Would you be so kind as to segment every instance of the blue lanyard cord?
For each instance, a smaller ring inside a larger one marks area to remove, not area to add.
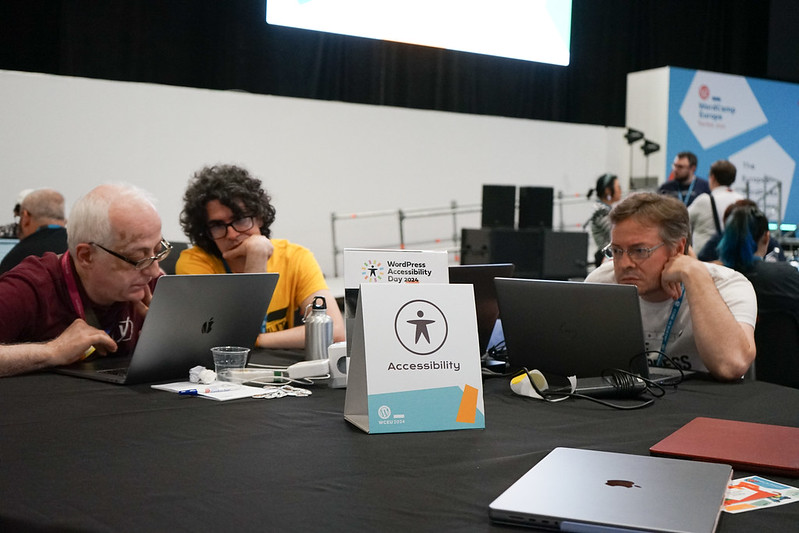
[[[685,289],[683,285],[680,297],[673,303],[669,318],[666,325],[661,346],[659,355],[656,362],[656,366],[660,366],[666,353],[666,348],[671,332],[675,320],[682,303],[685,293]]]
[[[677,191],[681,201],[687,205],[691,197],[694,186],[697,180],[696,176],[692,181],[688,189],[687,194],[684,198],[680,187],[678,183]]]

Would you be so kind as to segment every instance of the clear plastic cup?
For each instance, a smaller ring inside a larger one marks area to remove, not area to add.
[[[245,347],[233,346],[221,346],[211,348],[215,367],[215,371],[217,374],[217,380],[226,381],[233,381],[231,376],[232,372],[243,370],[245,367],[250,349]]]

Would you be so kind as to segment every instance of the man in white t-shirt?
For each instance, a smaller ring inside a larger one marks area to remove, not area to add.
[[[726,160],[719,160],[711,165],[709,175],[710,194],[705,193],[699,196],[688,208],[692,234],[692,243],[694,250],[698,253],[712,236],[723,231],[724,227],[723,215],[728,206],[739,200],[744,199],[744,195],[732,190],[731,186],[734,182],[736,177],[736,167],[730,162]]]
[[[756,296],[750,282],[740,273],[719,265],[701,262],[685,253],[689,230],[689,220],[687,208],[678,199],[653,193],[632,194],[610,212],[611,242],[605,251],[614,261],[607,261],[586,278],[587,282],[631,284],[638,288],[647,350],[663,352],[682,368],[708,372],[719,380],[734,380],[742,377],[755,359],[754,329],[757,310]]]

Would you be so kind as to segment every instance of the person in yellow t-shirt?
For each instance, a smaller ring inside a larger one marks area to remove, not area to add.
[[[343,341],[345,337],[344,321],[334,298],[312,253],[300,245],[281,239],[271,239],[270,225],[274,222],[276,211],[260,180],[252,177],[246,169],[231,165],[204,167],[193,175],[184,195],[184,207],[180,217],[181,226],[193,245],[182,252],[176,264],[176,274],[242,273],[247,272],[276,272],[281,275],[268,309],[263,332],[257,337],[256,346],[271,348],[304,348],[304,326],[295,322],[295,312],[303,313],[315,296],[323,296],[327,303],[327,313],[333,321],[333,342]]]

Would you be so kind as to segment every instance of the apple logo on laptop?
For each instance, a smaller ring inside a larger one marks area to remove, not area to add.
[[[210,333],[212,329],[214,319],[212,316],[209,320],[203,323],[201,331],[204,334]]]
[[[642,488],[638,485],[637,485],[630,481],[626,480],[607,480],[605,485],[617,487],[634,488]]]

